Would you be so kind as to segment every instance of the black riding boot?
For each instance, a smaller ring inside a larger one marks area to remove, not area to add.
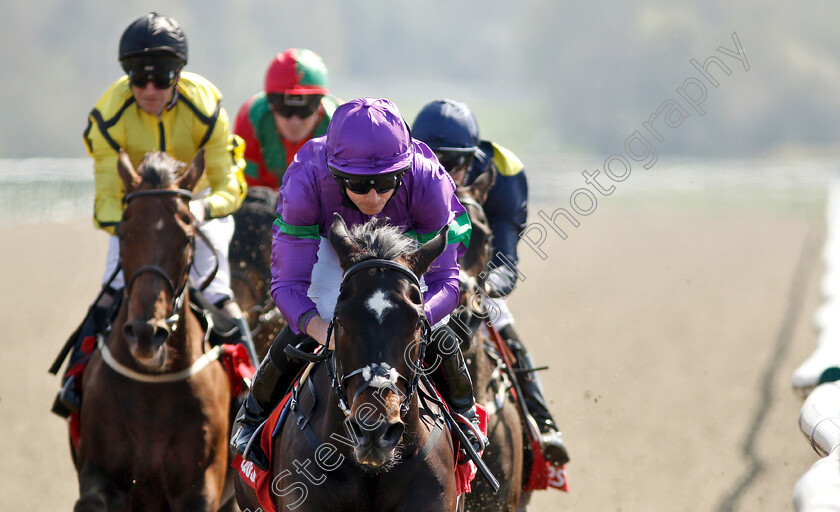
[[[256,366],[260,364],[250,328],[247,321],[245,319],[238,303],[230,298],[226,298],[214,304],[233,321],[237,328],[240,336],[240,344],[244,346],[253,365]]]
[[[303,335],[297,335],[287,326],[274,341],[268,353],[255,373],[248,396],[239,411],[235,420],[233,433],[230,442],[231,449],[264,470],[268,470],[270,461],[259,445],[259,439],[253,435],[265,421],[285,394],[303,365],[300,361],[288,359],[284,352],[285,346],[297,344],[305,340],[311,341],[311,346],[307,342],[301,350],[313,350],[318,343]]]
[[[541,434],[542,448],[545,459],[557,467],[569,462],[569,456],[560,432],[547,406],[540,381],[534,370],[535,366],[531,357],[512,325],[509,325],[500,330],[500,334],[504,337],[516,360],[515,365],[516,372],[517,381],[522,391],[530,414],[536,422]]]
[[[466,422],[459,421],[458,425],[470,441],[476,451],[482,451],[486,446],[489,440],[480,432],[476,410],[472,382],[460,348],[460,338],[447,326],[443,326],[436,329],[432,334],[432,339],[426,353],[425,362],[433,365],[439,362],[439,370],[433,372],[432,376],[436,386],[454,414],[462,417]]]
[[[78,412],[81,406],[82,394],[77,379],[81,380],[82,374],[67,377],[67,372],[90,354],[82,349],[83,340],[91,336],[95,337],[105,331],[112,306],[106,306],[94,305],[89,311],[87,316],[82,324],[74,334],[75,339],[62,382],[61,388],[57,394],[51,409],[52,412],[66,419],[72,412]]]

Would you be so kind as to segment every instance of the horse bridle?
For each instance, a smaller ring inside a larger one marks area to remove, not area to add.
[[[195,236],[190,236],[189,240],[191,250],[188,264],[184,267],[177,288],[170,276],[159,266],[151,264],[143,265],[136,269],[126,282],[125,295],[127,301],[133,284],[140,274],[150,272],[161,277],[168,286],[173,295],[172,302],[172,315],[165,320],[166,323],[172,331],[176,330],[184,300],[186,287],[189,281],[189,272],[195,258]],[[179,196],[190,200],[194,197],[190,191],[183,189],[153,189],[136,191],[128,194],[122,199],[125,206],[130,200],[140,197]],[[209,241],[204,234],[198,227],[197,223],[193,222],[195,231],[211,248]],[[203,284],[201,289],[205,288],[214,277],[218,266],[218,261],[217,266]]]
[[[338,396],[339,408],[349,417],[351,413],[345,389],[346,382],[352,377],[363,374],[366,370],[371,372],[372,376],[387,377],[381,372],[387,372],[390,368],[379,365],[372,365],[357,369],[345,375],[341,375],[336,359],[333,355],[334,351],[328,349],[323,359],[329,359],[327,366],[332,387]],[[410,379],[400,375],[407,385],[407,391],[400,408],[401,417],[405,416],[409,409],[412,397],[417,387],[422,369],[422,364],[426,349],[431,333],[431,327],[426,317],[421,316],[421,336],[418,354],[412,369],[413,373]],[[344,273],[342,280],[342,288],[352,274],[367,268],[377,268],[397,271],[405,276],[420,289],[420,281],[416,274],[406,266],[390,260],[380,259],[367,259],[353,265]],[[360,388],[356,391],[353,400],[371,386],[371,380],[367,378]],[[335,317],[329,324],[327,332],[327,346],[332,335],[335,321]],[[385,388],[389,389],[397,395],[401,394],[395,383],[391,382]]]
[[[463,205],[470,205],[478,208],[482,210],[483,212],[483,206],[473,199],[469,197],[464,197],[466,198],[458,198],[458,201]]]

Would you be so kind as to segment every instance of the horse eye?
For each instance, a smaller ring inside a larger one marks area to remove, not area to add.
[[[411,286],[409,293],[409,299],[415,304],[422,304],[422,297],[418,287]]]

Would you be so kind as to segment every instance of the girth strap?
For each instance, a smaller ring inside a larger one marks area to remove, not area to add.
[[[293,389],[292,394],[291,409],[294,414],[296,423],[305,436],[312,447],[317,449],[321,444],[311,427],[310,422],[314,411],[317,406],[318,398],[316,389],[311,378],[307,378],[307,384],[313,399],[312,406],[305,413],[300,406],[299,398],[299,392],[297,388]]]

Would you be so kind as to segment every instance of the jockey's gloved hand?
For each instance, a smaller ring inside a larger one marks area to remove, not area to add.
[[[517,276],[511,269],[506,266],[501,266],[492,269],[488,272],[485,282],[485,292],[492,298],[503,298],[508,296],[515,289]]]
[[[200,224],[204,222],[209,216],[209,204],[206,200],[202,199],[192,200],[189,203],[189,208],[191,213],[195,220],[195,224]]]
[[[476,279],[472,276],[467,275],[463,270],[459,274],[459,292],[462,296],[466,295],[468,296],[472,294],[477,291],[478,284]]]

